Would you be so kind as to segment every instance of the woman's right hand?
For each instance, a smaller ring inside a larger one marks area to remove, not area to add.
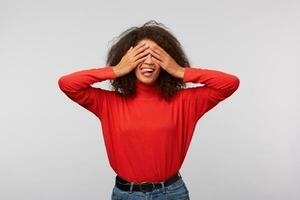
[[[120,62],[115,66],[113,66],[113,69],[115,73],[117,76],[118,77],[125,75],[132,71],[140,62],[144,61],[147,57],[148,51],[144,51],[146,50],[150,47],[145,44],[146,43],[140,43],[134,47],[130,47],[122,58]]]

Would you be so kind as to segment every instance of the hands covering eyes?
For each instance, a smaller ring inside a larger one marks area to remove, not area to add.
[[[130,47],[117,65],[113,67],[114,71],[118,77],[126,74],[133,70],[138,64],[144,61],[147,57],[149,53],[152,55],[152,58],[155,63],[164,69],[169,73],[175,77],[179,78],[183,78],[184,68],[179,65],[165,50],[158,45],[156,44],[150,47],[151,46],[146,45],[146,43],[140,43],[134,47]]]

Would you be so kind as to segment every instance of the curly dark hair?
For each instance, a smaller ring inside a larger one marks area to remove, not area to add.
[[[117,39],[112,46],[109,51],[107,55],[106,66],[114,66],[118,64],[127,51],[131,46],[135,46],[138,42],[144,39],[149,39],[155,42],[167,52],[180,66],[185,67],[191,66],[187,57],[184,52],[180,43],[168,29],[165,25],[154,20],[150,20],[139,27],[134,26],[122,32],[118,37],[113,39]],[[160,73],[157,79],[159,86],[160,90],[160,94],[167,100],[171,99],[171,98],[176,92],[176,91],[186,87],[186,85],[181,78],[177,78],[171,75],[166,71],[162,67]],[[133,97],[136,89],[135,86],[136,77],[133,69],[131,72],[125,75],[109,81],[113,87],[113,90],[119,93],[124,96],[129,97]]]

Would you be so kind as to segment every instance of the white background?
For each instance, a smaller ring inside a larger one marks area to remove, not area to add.
[[[197,125],[189,151],[181,169],[181,173],[189,190],[191,199],[222,200],[295,200],[300,199],[300,157],[299,136],[300,130],[297,123],[300,119],[299,96],[300,8],[300,1],[237,1],[156,1],[37,1],[0,1],[0,81],[1,89],[0,120],[0,200],[92,200],[109,199],[114,183],[115,174],[108,164],[100,123],[94,115],[68,99],[59,89],[57,82],[60,76],[78,70],[104,66],[110,40],[129,27],[140,26],[147,21],[153,19],[169,27],[181,43],[191,62],[191,66],[218,70],[234,74],[240,78],[240,87],[234,94],[201,118]],[[108,88],[109,84],[105,81],[98,86]]]

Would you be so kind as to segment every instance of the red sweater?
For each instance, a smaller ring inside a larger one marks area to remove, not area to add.
[[[172,101],[167,103],[159,94],[159,89],[158,85],[149,86],[136,79],[136,97],[130,100],[113,91],[92,87],[91,84],[109,79],[115,79],[116,75],[110,65],[105,67],[88,69],[79,71],[65,75],[59,78],[58,83],[61,90],[72,100],[93,113],[97,116],[101,124],[106,150],[110,165],[117,175],[128,181],[139,182],[145,181],[154,182],[158,182],[167,179],[178,171],[181,167],[187,153],[197,121],[208,111],[235,92],[239,86],[239,77],[219,71],[200,68],[185,68],[183,82],[201,83],[205,86],[185,88],[178,91]]]

